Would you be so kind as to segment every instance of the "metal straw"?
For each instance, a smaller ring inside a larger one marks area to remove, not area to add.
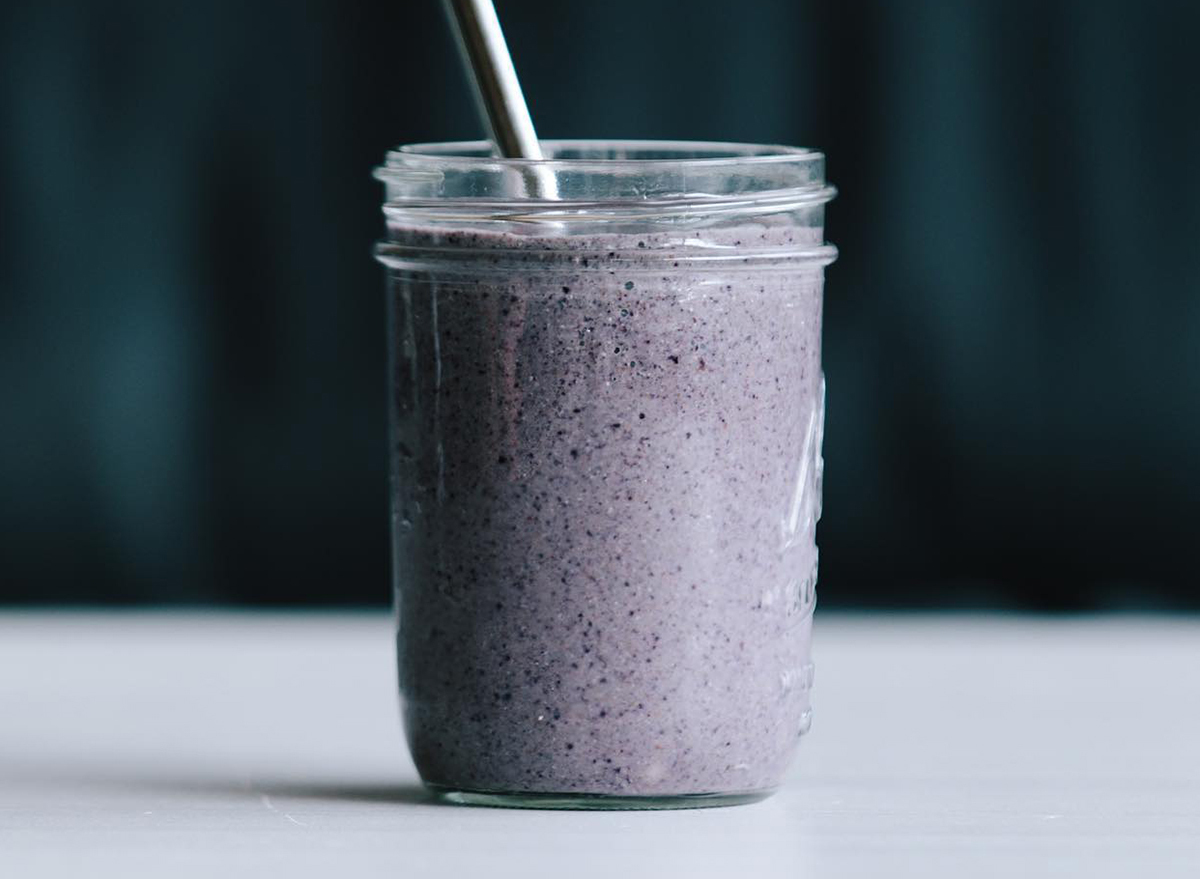
[[[455,27],[462,53],[473,79],[480,108],[487,121],[492,137],[503,157],[541,160],[543,156],[492,0],[444,0],[444,4]]]

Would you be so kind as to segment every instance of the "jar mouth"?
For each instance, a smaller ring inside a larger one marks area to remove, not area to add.
[[[490,141],[431,142],[403,145],[388,153],[385,169],[395,162],[406,164],[427,164],[454,163],[516,167],[537,167],[560,166],[567,168],[591,167],[608,169],[638,165],[714,168],[749,164],[778,164],[823,161],[824,155],[817,150],[779,145],[729,142],[628,140],[553,139],[540,141],[545,158],[540,160],[502,158],[495,155]]]
[[[389,152],[374,176],[386,185],[385,212],[410,211],[453,217],[465,213],[514,219],[570,221],[582,214],[594,220],[601,213],[622,219],[645,212],[672,214],[734,210],[777,212],[828,201],[836,193],[824,180],[824,155],[816,150],[786,146],[720,142],[627,140],[542,140],[547,159],[535,160],[494,157],[489,141],[411,144]]]

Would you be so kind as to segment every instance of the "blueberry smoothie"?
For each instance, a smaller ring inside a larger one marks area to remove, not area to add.
[[[427,784],[460,791],[637,798],[766,793],[777,785],[810,721],[810,635],[817,566],[815,528],[820,512],[823,393],[820,346],[823,261],[795,256],[820,246],[823,228],[770,217],[710,228],[568,234],[549,223],[509,228],[430,228],[392,223],[388,241],[411,250],[470,255],[450,270],[427,264],[389,273],[393,526],[400,682],[406,731],[415,763]],[[707,262],[705,254],[744,252],[756,257]]]

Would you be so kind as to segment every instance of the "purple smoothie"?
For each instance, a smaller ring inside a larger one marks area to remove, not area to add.
[[[544,232],[434,231],[392,226],[389,240],[416,248],[434,246],[472,254],[471,264],[449,272],[392,271],[389,292],[392,397],[393,528],[400,678],[406,730],[415,764],[428,784],[459,790],[633,796],[765,792],[777,785],[810,721],[810,635],[817,565],[815,526],[819,513],[824,384],[820,364],[822,264],[796,258],[722,263],[664,259],[662,233],[573,235]],[[792,250],[819,245],[822,229],[776,223],[689,233],[689,252],[702,254],[712,247]]]

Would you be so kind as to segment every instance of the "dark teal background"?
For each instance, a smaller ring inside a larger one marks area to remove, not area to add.
[[[828,236],[843,252],[828,276],[825,354],[829,385],[825,519],[821,523],[823,605],[988,605],[1057,608],[1199,606],[1200,490],[1200,3],[1156,1],[715,1],[497,2],[542,135],[779,141],[823,148],[841,195],[829,211]],[[380,229],[379,188],[369,175],[386,148],[405,141],[478,137],[472,104],[436,0],[372,3],[165,2],[9,2],[0,13],[0,602],[370,603],[388,600],[382,273],[369,254]]]

